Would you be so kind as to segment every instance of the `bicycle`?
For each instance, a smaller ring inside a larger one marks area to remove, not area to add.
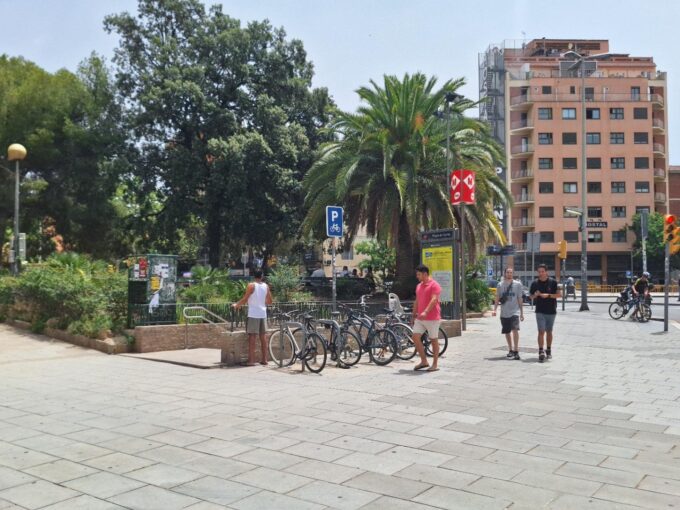
[[[617,300],[609,306],[609,314],[613,319],[617,320],[627,315],[632,310],[631,317],[640,322],[648,322],[652,317],[651,307],[648,303],[652,300],[645,298],[645,302],[643,303],[640,297],[635,297],[627,298],[627,296],[622,295],[617,298]]]
[[[377,322],[364,312],[359,312],[341,304],[341,308],[348,314],[342,326],[349,331],[351,327],[361,348],[357,357],[357,363],[364,352],[367,352],[371,361],[380,366],[384,366],[393,361],[396,356],[397,346],[397,338],[393,332],[385,328],[378,327]]]
[[[410,360],[416,355],[415,345],[412,340],[413,332],[411,325],[407,321],[409,309],[402,308],[404,314],[399,314],[397,310],[385,309],[387,316],[385,327],[393,331],[398,341],[397,357],[403,360]],[[438,332],[439,356],[443,356],[448,347],[448,336],[444,330],[440,327]],[[425,349],[426,354],[431,357],[433,356],[432,342],[427,331],[421,337],[421,341]]]
[[[336,320],[318,319],[314,319],[311,314],[302,312],[298,318],[303,321],[304,327],[309,334],[314,333],[319,335],[323,339],[327,349],[331,354],[331,360],[336,362],[339,367],[347,368],[356,364],[360,357],[361,348],[360,341],[355,334],[339,324]],[[330,339],[317,331],[316,325],[321,325],[330,330]],[[299,328],[292,331],[294,337],[299,335]],[[337,311],[332,314],[339,314]],[[297,312],[291,312],[292,315]]]
[[[308,331],[303,324],[292,320],[292,314],[282,312],[275,316],[280,322],[280,328],[269,337],[269,348],[270,358],[281,367],[293,365],[298,360],[305,366],[313,373],[320,373],[326,365],[327,355],[326,343],[319,333]],[[296,338],[296,333],[300,341],[299,343]],[[295,328],[295,335],[291,328]]]

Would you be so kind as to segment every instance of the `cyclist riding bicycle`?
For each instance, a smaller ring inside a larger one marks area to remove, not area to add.
[[[649,281],[650,273],[644,272],[640,278],[635,282],[632,288],[633,293],[634,297],[642,297],[646,298],[649,297],[650,288],[651,286]]]

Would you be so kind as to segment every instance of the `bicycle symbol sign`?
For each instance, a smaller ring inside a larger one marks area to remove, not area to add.
[[[343,220],[344,212],[342,207],[336,206],[326,206],[326,231],[327,237],[343,237]]]

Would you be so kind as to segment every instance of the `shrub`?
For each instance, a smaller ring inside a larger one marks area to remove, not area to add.
[[[278,264],[267,277],[267,281],[270,286],[274,299],[280,302],[290,302],[296,294],[300,292],[301,283],[298,268],[294,266]]]
[[[92,338],[105,338],[108,331],[112,330],[113,324],[111,318],[103,315],[96,316],[88,317],[72,322],[68,327],[68,333],[83,335]]]
[[[492,295],[489,291],[488,285],[484,280],[468,276],[466,279],[466,306],[468,311],[483,312],[490,308],[492,302]]]

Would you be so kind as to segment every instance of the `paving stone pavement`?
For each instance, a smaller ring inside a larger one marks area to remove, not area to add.
[[[557,318],[553,360],[542,364],[536,360],[535,323],[531,310],[522,326],[521,361],[507,360],[497,318],[470,320],[464,337],[452,339],[439,373],[413,373],[414,362],[396,362],[387,367],[370,366],[365,359],[351,371],[329,367],[319,376],[294,369],[250,368],[201,370],[150,361],[101,354],[0,325],[0,510],[11,509],[250,509],[406,509],[533,508],[575,509],[680,508],[680,330],[672,328],[668,335],[655,334],[661,325],[610,320],[602,310],[579,314],[573,304]]]

